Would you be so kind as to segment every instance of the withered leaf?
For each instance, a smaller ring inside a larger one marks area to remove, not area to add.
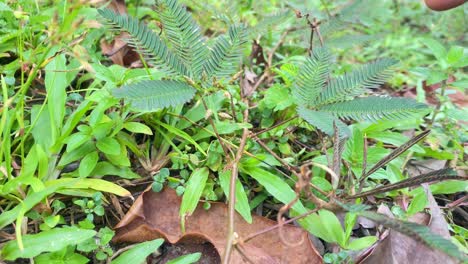
[[[183,235],[180,226],[179,211],[181,200],[171,188],[165,188],[161,193],[155,193],[150,190],[145,192],[140,196],[120,223],[115,227],[116,233],[113,242],[128,242],[135,243],[163,237],[168,243],[180,245],[178,241],[187,244],[210,244],[216,249],[218,256],[222,256],[225,249],[227,229],[227,206],[222,203],[213,203],[208,211],[199,205],[193,214],[186,219],[186,231]],[[322,263],[322,259],[308,238],[307,232],[298,227],[286,225],[283,230],[286,239],[290,242],[304,241],[300,244],[290,247],[282,242],[276,230],[265,233],[246,242],[241,245],[242,251],[254,263]],[[247,224],[240,215],[236,214],[235,219],[235,231],[241,238],[273,226],[277,223],[261,216],[253,216],[253,224]],[[231,263],[247,263],[238,251],[234,249]],[[202,258],[213,258],[203,252],[201,263],[209,263]]]

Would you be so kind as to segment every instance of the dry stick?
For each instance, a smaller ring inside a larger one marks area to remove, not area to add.
[[[278,213],[277,217],[277,221],[280,225],[278,231],[281,241],[289,247],[294,247],[298,246],[303,243],[303,239],[296,243],[292,243],[288,242],[284,236],[283,227],[284,223],[283,214],[285,213],[299,200],[301,191],[306,190],[306,194],[309,199],[313,195],[307,187],[312,175],[311,171],[309,170],[307,166],[302,166],[301,169],[298,180],[295,185],[295,190],[296,196],[293,200],[281,207]],[[318,207],[321,205],[317,205]]]
[[[375,172],[380,168],[381,168],[397,157],[401,154],[426,137],[430,132],[430,130],[426,130],[419,134],[420,135],[415,136],[393,151],[378,162],[368,171],[360,177],[359,181],[359,185],[362,185],[367,177]]]
[[[221,146],[226,157],[227,159],[229,156],[228,148],[225,145],[219,134],[215,125],[211,117],[211,115],[210,115],[206,118],[208,119],[218,140]],[[204,98],[202,96],[201,98],[202,102],[204,107],[207,112],[210,111],[208,107]]]
[[[286,120],[282,121],[281,122],[274,125],[270,127],[258,132],[251,135],[250,137],[256,137],[261,134],[269,131],[276,128],[293,120],[299,117],[296,115]]]
[[[292,27],[294,28],[287,29],[281,36],[278,42],[272,49],[268,54],[267,63],[267,67],[259,79],[255,84],[253,88],[253,90],[254,92],[269,75],[270,68],[272,67],[272,63],[273,57],[276,51],[284,42],[285,38],[289,32],[296,30],[298,28]]]
[[[238,123],[238,121],[235,111],[235,107],[233,97],[231,93],[227,90],[226,91],[228,94],[229,92],[230,101],[231,113],[235,122]]]
[[[256,263],[252,261],[245,252],[245,251],[242,246],[243,245],[237,244],[236,243],[235,248],[238,251],[245,261],[251,264],[255,264]]]
[[[364,137],[363,155],[362,173],[361,175],[366,175],[367,164],[367,160],[368,148],[367,134],[365,134]],[[360,184],[359,186],[358,193],[360,193],[362,191],[363,185],[364,184]]]
[[[445,208],[449,209],[453,209],[453,208],[458,206],[462,204],[463,203],[468,200],[468,195],[466,195],[446,205]]]
[[[346,199],[353,199],[386,192],[419,185],[423,183],[436,181],[451,180],[467,180],[468,177],[458,176],[452,174],[452,170],[448,168],[444,169],[438,170],[400,181],[399,182],[375,188],[371,190],[346,197]]]
[[[235,192],[236,188],[236,182],[238,175],[238,164],[243,154],[244,150],[247,140],[249,132],[248,128],[244,128],[240,144],[236,154],[236,156],[231,165],[231,174],[229,192],[229,198],[228,211],[229,215],[228,222],[228,237],[225,251],[223,257],[223,263],[228,264],[230,263],[231,254],[233,245],[234,245],[235,235],[234,231],[235,227],[234,219],[235,215],[235,210],[236,196]],[[248,122],[249,107],[248,106],[249,104],[248,99],[244,98],[243,101],[247,106],[243,114],[243,122],[246,123]]]
[[[252,138],[257,142],[269,153],[287,169],[298,178],[300,177],[299,173],[290,165],[288,164],[272,150],[261,140],[257,137]],[[313,184],[309,182],[309,186],[313,188],[313,189],[326,196],[328,196],[329,195]],[[281,174],[282,174],[288,177],[290,177],[281,172],[280,170]],[[316,202],[318,200],[316,200],[312,202]]]
[[[428,125],[428,129],[431,129],[435,120],[437,114],[439,113],[442,106],[442,101],[440,100],[438,100],[438,102],[433,112],[433,115]],[[441,89],[440,96],[443,97],[445,96],[445,90],[447,86],[447,80],[443,80],[441,83]]]
[[[336,124],[336,122],[333,122],[334,133],[334,137],[333,142],[334,140],[333,151],[333,162],[332,166],[333,170],[336,174],[340,174],[341,156],[339,130]]]
[[[278,228],[280,228],[281,224],[280,225],[279,223],[275,225],[264,229],[257,232],[249,235],[244,239],[239,242],[240,244],[245,243],[254,238],[265,233],[272,231]],[[316,213],[319,209],[320,208],[316,208],[308,212],[295,217],[287,220],[282,223],[282,225],[288,224],[306,217],[311,214]]]
[[[260,146],[266,150],[269,153],[276,159],[286,168],[291,171],[294,171],[294,168],[290,165],[287,163],[272,150],[260,139],[256,136],[253,136],[253,139],[260,144]]]
[[[106,264],[110,264],[112,260],[127,250],[128,250],[136,246],[138,244],[134,244],[121,248],[117,251],[111,256],[106,260]]]

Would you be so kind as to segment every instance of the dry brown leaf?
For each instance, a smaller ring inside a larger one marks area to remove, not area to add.
[[[450,264],[457,263],[457,261],[437,250],[430,248],[408,236],[392,230],[390,230],[387,236],[379,242],[368,256],[358,263],[365,264],[371,264],[375,263],[384,264],[399,264],[403,263],[420,264],[437,263]],[[425,188],[429,202],[430,215],[423,213],[419,213],[408,220],[420,224],[428,225],[431,231],[449,239],[450,235],[448,229],[448,225],[444,218],[440,209],[426,184]]]
[[[241,91],[242,97],[249,97],[254,93],[256,88],[256,84],[258,77],[255,73],[251,71],[246,68],[244,71],[244,76],[245,77],[241,78]]]
[[[176,195],[175,191],[166,187],[162,192],[156,193],[150,190],[145,192],[140,196],[120,223],[115,227],[116,233],[113,242],[140,242],[159,238],[163,238],[170,243],[179,246],[181,242],[188,244],[212,244],[217,251],[218,257],[222,255],[225,249],[227,229],[227,206],[222,203],[213,203],[208,211],[199,206],[192,216],[186,218],[186,230],[185,234],[181,232],[179,213],[181,198]],[[322,259],[310,242],[307,232],[295,226],[285,225],[283,231],[287,241],[304,241],[296,247],[290,247],[282,243],[276,231],[267,232],[240,245],[242,252],[254,263],[302,263],[322,263]],[[237,233],[241,238],[273,226],[276,222],[263,217],[253,215],[253,224],[246,223],[240,215],[236,214],[235,219]],[[234,249],[231,263],[247,263],[238,251]],[[202,258],[211,257],[204,254]]]

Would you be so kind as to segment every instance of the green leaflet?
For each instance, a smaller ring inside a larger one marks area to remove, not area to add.
[[[311,57],[307,58],[303,66],[302,66],[296,79],[293,91],[293,95],[296,100],[297,104],[303,106],[314,106],[317,98],[319,94],[322,90],[322,88],[326,81],[329,73],[329,67],[330,63],[331,55],[327,49],[323,48],[315,48]]]
[[[419,109],[427,108],[426,104],[418,103],[412,99],[406,98],[378,97],[372,95],[371,97],[359,98],[348,101],[329,104],[319,108],[321,111],[330,113],[340,118],[346,119],[363,120],[376,121],[380,119],[391,119],[404,118]]]
[[[76,227],[65,227],[61,228],[56,228],[36,234],[30,235],[24,235],[22,239],[23,240],[24,250],[22,250],[18,247],[16,239],[6,243],[2,250],[2,256],[7,260],[15,260],[18,258],[31,258],[36,256],[43,252],[51,252],[60,250],[70,245],[74,245],[93,237],[96,233],[96,231],[92,230],[81,229]]]
[[[167,39],[170,43],[175,52],[181,59],[188,68],[191,78],[198,79],[200,78],[203,67],[208,50],[199,27],[193,19],[191,14],[184,9],[176,0],[160,0],[156,2],[158,14],[164,29],[163,32]]]
[[[139,111],[147,112],[159,110],[166,107],[179,105],[187,102],[192,99],[195,94],[196,90],[184,82],[168,80],[148,80],[146,81],[142,81],[134,84],[126,85],[120,88],[113,90],[113,95],[118,98],[122,98],[134,108]]]
[[[298,115],[310,124],[316,127],[325,133],[329,135],[334,135],[334,130],[333,123],[335,122],[336,126],[338,127],[340,138],[345,138],[349,137],[351,133],[348,127],[341,121],[330,114],[325,112],[311,110],[300,106],[297,109]]]
[[[128,250],[123,253],[111,262],[111,264],[118,264],[139,263],[143,263],[149,255],[156,251],[162,244],[164,241],[162,238],[154,240],[140,243]]]
[[[208,178],[209,172],[208,168],[205,167],[194,170],[192,174],[187,182],[185,192],[183,196],[180,208],[180,214],[182,218],[187,215],[191,215],[195,210],[198,204],[200,198],[204,189]]]
[[[236,179],[236,200],[235,209],[248,223],[252,223],[252,217],[250,211],[251,211],[247,195],[239,179]],[[219,173],[219,181],[222,188],[226,196],[229,197],[229,191],[231,171],[227,171]]]
[[[286,205],[296,197],[295,193],[289,185],[283,180],[271,173],[258,167],[240,167],[241,171],[249,175],[259,182],[271,195]],[[300,225],[310,232],[310,233],[323,239],[329,242],[333,241],[328,234],[323,222],[317,214],[312,214],[298,221]],[[292,207],[292,214],[297,215],[307,213],[308,211],[299,200]]]

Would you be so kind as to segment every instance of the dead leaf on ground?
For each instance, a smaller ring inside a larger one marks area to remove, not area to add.
[[[216,249],[217,261],[210,263],[218,263],[225,249],[227,229],[227,206],[222,203],[213,203],[210,209],[206,210],[199,206],[192,216],[188,217],[186,221],[186,230],[185,234],[180,230],[179,211],[181,198],[176,195],[175,191],[166,187],[162,192],[156,193],[150,190],[143,193],[136,201],[124,218],[115,228],[116,234],[113,242],[128,242],[135,243],[163,237],[168,242],[180,248],[181,244],[190,245],[205,245]],[[290,225],[285,225],[283,231],[287,241],[304,241],[296,247],[290,247],[282,243],[276,230],[265,233],[250,240],[242,245],[243,253],[254,263],[311,263],[322,263],[322,258],[317,252],[308,238],[308,233],[300,228]],[[276,222],[263,217],[253,215],[253,224],[246,223],[240,215],[236,214],[235,219],[237,233],[241,238],[273,226]],[[233,250],[232,263],[248,263],[242,257],[237,250]],[[207,253],[203,250],[202,263],[209,263],[206,258],[213,259],[213,255]],[[187,253],[189,250],[178,250]]]
[[[441,87],[441,83],[431,84],[433,85],[427,85],[426,81],[423,81],[423,87],[422,87],[426,94],[426,102],[432,105],[437,105],[438,101],[436,94],[440,93],[437,90]],[[468,107],[468,96],[463,92],[459,90],[452,88],[453,92],[447,95],[454,104],[461,108]],[[412,87],[410,88],[398,93],[399,97],[400,96],[416,99],[417,95],[416,87]],[[450,83],[451,83],[457,80],[452,76],[450,76],[447,81],[450,90]]]
[[[390,230],[387,236],[377,243],[377,244],[367,257],[356,263],[367,264],[379,263],[382,264],[394,264],[407,263],[418,264],[439,263],[450,264],[458,262],[438,250],[432,249],[408,236],[392,230]],[[423,213],[419,213],[410,218],[410,221],[420,224],[428,225],[431,231],[442,236],[447,239],[450,239],[450,235],[448,229],[448,225],[440,209],[426,184],[424,186],[429,202],[429,206],[430,215]]]

